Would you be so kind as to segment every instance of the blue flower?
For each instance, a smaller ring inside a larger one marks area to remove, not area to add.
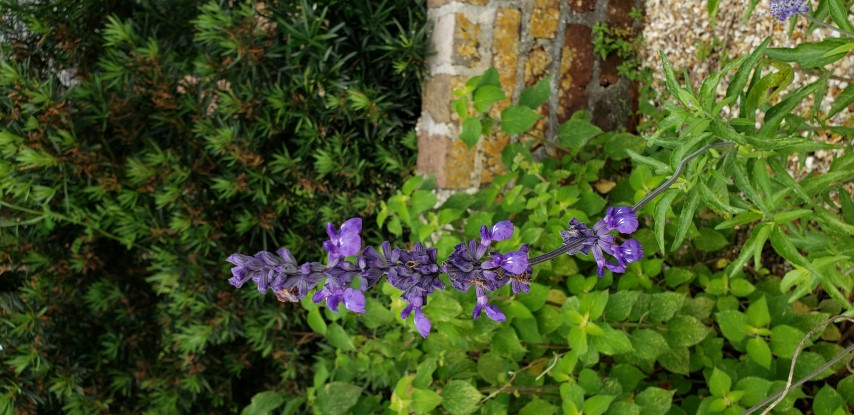
[[[359,233],[362,227],[362,222],[361,218],[351,218],[343,223],[339,231],[334,224],[328,223],[326,229],[328,235],[330,239],[323,243],[323,247],[328,253],[328,264],[330,267],[335,266],[339,259],[344,257],[358,254],[362,246],[362,242]]]
[[[770,7],[770,14],[781,22],[786,20],[791,17],[795,16],[799,13],[806,13],[809,11],[809,7],[803,4],[804,0],[771,0]]]
[[[564,242],[575,246],[566,253],[573,255],[578,253],[587,254],[592,252],[598,268],[598,276],[602,277],[606,268],[614,272],[620,273],[624,272],[628,263],[634,262],[643,257],[642,245],[636,239],[629,239],[621,245],[617,245],[615,237],[608,233],[615,230],[623,234],[631,234],[637,229],[638,225],[637,217],[632,208],[628,207],[608,208],[605,217],[596,223],[592,230],[575,218],[570,221],[568,230],[560,232]],[[607,261],[604,255],[605,253],[615,258],[616,262]]]
[[[445,285],[439,278],[441,269],[438,263],[438,250],[434,248],[426,248],[420,243],[416,243],[411,251],[394,250],[388,258],[399,258],[399,262],[390,268],[388,274],[388,282],[393,286],[403,291],[401,298],[410,304],[401,312],[401,318],[406,319],[413,310],[416,328],[421,335],[426,338],[430,331],[431,325],[430,320],[425,317],[421,308],[427,304],[427,296],[437,290],[445,289]]]

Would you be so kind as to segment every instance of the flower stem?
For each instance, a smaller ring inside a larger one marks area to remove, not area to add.
[[[688,156],[679,163],[676,169],[669,179],[653,190],[649,193],[641,200],[633,206],[633,210],[636,212],[642,209],[647,204],[660,194],[669,189],[672,184],[678,179],[687,163],[706,151],[712,148],[719,148],[732,146],[734,143],[726,142],[718,142],[716,143],[708,144]]]
[[[844,35],[854,37],[854,33],[829,24],[819,20],[805,13],[799,13],[799,15],[805,18],[811,22],[815,24],[824,28],[832,30]]]

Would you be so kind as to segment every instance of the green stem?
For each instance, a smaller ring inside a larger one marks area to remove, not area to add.
[[[829,24],[819,20],[805,13],[799,13],[799,15],[805,18],[811,22],[815,24],[824,28],[838,32],[838,33],[853,37],[854,37],[854,33]]]

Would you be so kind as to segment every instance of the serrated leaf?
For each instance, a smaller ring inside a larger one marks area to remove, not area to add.
[[[258,393],[252,397],[250,404],[241,411],[241,415],[266,415],[283,404],[285,400],[285,394],[278,392],[267,391]]]
[[[586,415],[600,415],[606,412],[611,404],[614,400],[616,396],[602,395],[598,395],[596,396],[592,396],[588,398],[584,401],[583,408],[583,413]]]
[[[487,112],[492,105],[497,102],[506,98],[506,97],[503,91],[500,87],[491,85],[484,85],[475,89],[473,93],[473,101],[475,109],[479,112]]]
[[[599,135],[603,132],[600,128],[586,120],[577,118],[571,118],[559,127],[558,137],[562,146],[571,149],[579,149],[585,145],[590,139]]]
[[[336,323],[332,323],[327,330],[326,337],[329,344],[342,351],[352,351],[356,349],[349,334],[341,326]]]
[[[446,385],[441,391],[442,407],[450,413],[456,415],[468,414],[476,411],[479,403],[482,398],[482,394],[473,386],[467,382],[459,380],[453,380]]]
[[[474,146],[480,138],[482,133],[482,126],[481,122],[479,118],[467,118],[463,123],[461,132],[458,138],[462,141],[470,148]]]
[[[796,328],[786,325],[778,325],[771,329],[770,344],[770,348],[773,354],[786,359],[791,359],[799,345],[805,334],[804,332]],[[808,346],[811,342],[806,342],[804,347]]]
[[[761,327],[765,327],[770,324],[771,318],[768,307],[766,298],[764,295],[757,300],[754,300],[749,306],[746,312],[748,322],[754,327],[760,328]]]
[[[670,391],[655,387],[649,387],[635,397],[635,403],[641,407],[641,415],[658,415],[667,413],[669,411],[672,404],[672,398],[675,391]]]
[[[438,405],[442,403],[443,399],[440,395],[431,390],[417,389],[412,393],[412,409],[417,414],[422,414],[431,413]]]
[[[532,128],[540,117],[542,116],[531,109],[527,107],[516,105],[511,105],[502,111],[501,116],[501,129],[508,134],[514,135],[526,132]]]
[[[332,382],[325,385],[319,392],[315,401],[315,404],[320,413],[326,415],[336,415],[345,413],[356,404],[362,391],[362,388],[345,382]]]
[[[695,317],[686,315],[678,315],[670,319],[667,323],[668,330],[667,335],[668,340],[671,346],[676,347],[689,347],[699,343],[705,339],[712,330]]]
[[[551,81],[551,76],[546,76],[538,81],[536,84],[523,90],[520,95],[519,100],[519,105],[525,106],[534,110],[538,108],[543,104],[548,101],[551,91],[550,85]]]
[[[665,322],[671,319],[682,306],[685,299],[685,295],[681,293],[671,292],[660,293],[652,294],[649,311],[649,318],[655,322]]]

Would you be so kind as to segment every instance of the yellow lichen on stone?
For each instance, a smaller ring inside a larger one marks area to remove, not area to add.
[[[511,138],[506,134],[499,131],[492,135],[483,139],[481,146],[483,161],[480,182],[481,186],[491,183],[495,176],[506,173],[507,169],[502,158],[502,152],[509,142]]]
[[[559,16],[559,0],[536,0],[531,16],[530,32],[533,37],[540,38],[554,38],[557,32]]]
[[[502,8],[497,11],[493,31],[493,42],[492,46],[493,60],[493,65],[498,72],[502,88],[507,98],[493,105],[490,114],[496,118],[500,112],[510,104],[517,80],[516,75],[516,68],[518,60],[520,37],[521,14],[518,9]]]
[[[538,47],[530,52],[527,59],[524,72],[526,85],[532,85],[547,73],[548,68],[552,61],[550,54],[542,47]]]
[[[447,159],[445,173],[445,182],[443,187],[450,188],[466,188],[471,186],[471,175],[474,170],[474,163],[477,151],[476,147],[470,149],[465,143],[460,140],[454,140],[446,155]]]
[[[476,65],[480,58],[478,49],[480,44],[480,25],[471,21],[463,13],[457,13],[454,32],[454,52],[453,63],[459,65],[464,65],[472,67]]]

